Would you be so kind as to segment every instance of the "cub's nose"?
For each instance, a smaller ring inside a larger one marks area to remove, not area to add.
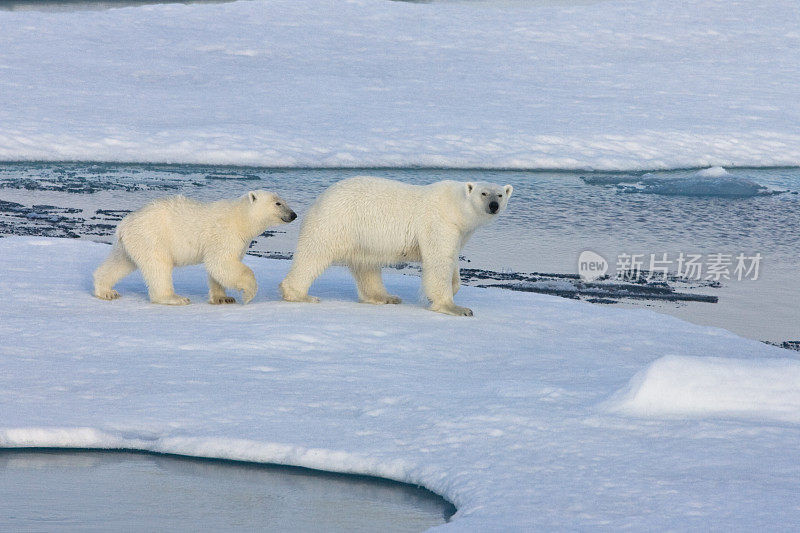
[[[491,213],[495,213],[498,211],[499,207],[499,206],[498,202],[494,201],[492,201],[491,203],[490,201],[489,208]]]
[[[293,210],[289,216],[291,222],[297,218],[297,215]]]

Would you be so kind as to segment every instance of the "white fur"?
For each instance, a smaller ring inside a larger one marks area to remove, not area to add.
[[[240,198],[209,203],[201,203],[182,196],[176,196],[157,200],[123,218],[116,231],[116,241],[109,257],[94,271],[94,293],[98,298],[110,300],[120,297],[113,287],[118,281],[138,268],[147,283],[150,300],[154,303],[180,305],[189,303],[189,299],[175,294],[172,281],[172,267],[204,263],[208,274],[210,303],[234,303],[234,299],[226,295],[225,288],[241,291],[244,303],[249,302],[256,294],[257,286],[253,272],[241,261],[251,241],[268,227],[293,220],[296,215],[281,198],[272,193],[258,190],[250,192]]]
[[[477,227],[493,220],[505,207],[513,188],[489,183],[467,183],[444,181],[425,186],[417,186],[375,177],[357,177],[338,182],[325,191],[310,209],[302,225],[298,245],[290,271],[280,286],[284,300],[313,302],[319,300],[308,295],[308,290],[314,280],[333,262],[349,266],[356,281],[360,301],[368,303],[399,303],[401,299],[387,293],[381,278],[381,267],[401,262],[422,261],[422,284],[432,310],[453,315],[472,315],[472,310],[454,305],[453,296],[459,289],[458,254]],[[496,214],[489,213],[489,204],[494,201],[498,204]]]

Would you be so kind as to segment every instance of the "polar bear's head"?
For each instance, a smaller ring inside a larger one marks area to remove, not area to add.
[[[252,225],[262,228],[261,231],[267,227],[276,225],[282,223],[287,223],[291,222],[297,218],[296,214],[280,196],[271,192],[263,190],[255,190],[247,193],[243,198],[248,206],[248,211]]]
[[[476,212],[482,216],[493,217],[504,210],[513,191],[513,187],[510,185],[501,186],[496,184],[484,182],[466,182],[465,187],[468,200]]]

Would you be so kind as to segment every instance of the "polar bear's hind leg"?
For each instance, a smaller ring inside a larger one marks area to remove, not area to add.
[[[327,256],[308,251],[311,246],[301,240],[295,253],[289,273],[279,285],[284,301],[318,303],[320,298],[308,295],[308,291],[315,279],[325,271],[334,261]]]
[[[355,279],[358,291],[359,299],[362,303],[379,304],[398,304],[402,301],[398,296],[389,294],[382,281],[381,274],[381,268],[378,266],[356,265],[351,265],[350,270]]]
[[[119,280],[136,270],[136,266],[131,260],[120,243],[115,243],[111,253],[107,259],[95,270],[93,275],[94,285],[94,295],[100,299],[111,300],[119,298],[121,294],[112,288]]]

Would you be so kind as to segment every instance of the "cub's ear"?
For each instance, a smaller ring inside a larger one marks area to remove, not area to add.
[[[257,199],[257,196],[255,192],[254,191],[250,191],[248,194],[248,196],[250,203],[254,203]]]
[[[506,185],[504,189],[505,189],[505,193],[507,197],[510,197],[513,192],[513,186],[511,185]]]
[[[475,186],[476,185],[472,182],[467,182],[466,185],[466,193],[469,195],[474,190]]]

